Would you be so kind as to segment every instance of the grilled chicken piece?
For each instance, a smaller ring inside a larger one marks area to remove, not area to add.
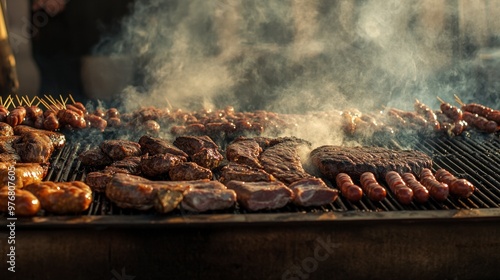
[[[293,203],[300,206],[320,206],[328,204],[334,202],[338,197],[338,191],[335,189],[328,188],[326,184],[322,180],[318,178],[306,178],[292,183],[289,187],[294,193]]]
[[[204,179],[212,179],[213,175],[212,171],[210,169],[202,167],[197,164],[193,162],[182,162],[170,168],[169,173],[170,180],[177,181],[199,180]]]
[[[140,138],[139,143],[141,147],[143,154],[148,154],[151,156],[158,154],[165,154],[167,153],[187,158],[188,156],[187,154],[166,140],[159,138],[152,137],[147,135],[145,135]]]
[[[79,154],[79,158],[80,160],[84,165],[98,167],[110,165],[113,161],[106,153],[104,153],[100,147],[96,147],[91,149],[90,149],[83,152]]]
[[[242,138],[238,138],[228,145],[226,149],[226,156],[228,160],[236,163],[243,164],[256,168],[263,168],[259,161],[259,155],[263,150],[256,141],[252,139]]]
[[[14,134],[14,129],[9,124],[2,122],[0,122],[0,136],[13,136]]]
[[[35,216],[40,209],[40,203],[38,199],[31,192],[24,190],[20,189],[16,189],[12,191],[9,191],[7,186],[0,189],[0,212],[9,213],[9,202],[15,203],[15,211],[14,209],[15,216]],[[15,200],[11,202],[10,197],[14,196]]]
[[[43,166],[39,164],[35,163],[28,163],[6,164],[2,163],[0,166],[0,187],[8,186],[9,181],[9,172],[11,172],[11,178],[13,172],[15,180],[15,186],[19,189],[30,184],[39,182],[43,180],[47,173],[47,166]]]
[[[21,136],[18,142],[13,145],[17,153],[21,158],[22,162],[33,163],[47,163],[49,160],[54,150],[54,146],[51,140],[47,135],[33,132],[27,132]]]
[[[218,150],[218,146],[207,136],[180,136],[174,141],[174,145],[188,154],[191,160],[201,166],[209,169],[213,169],[218,166],[222,162],[223,158],[222,154]]]
[[[125,140],[106,140],[101,143],[100,147],[104,153],[106,153],[112,160],[116,161],[121,160],[127,157],[134,156],[139,156],[142,154],[141,147],[139,143],[131,141]]]
[[[283,207],[291,201],[293,197],[293,192],[285,185],[281,182],[277,181],[269,182],[250,182],[234,181],[227,182],[226,186],[236,192],[238,201],[242,205],[247,209],[252,211],[278,209]]]
[[[66,138],[65,138],[64,134],[43,129],[39,129],[24,125],[19,125],[15,127],[14,128],[14,134],[23,136],[25,134],[30,133],[34,133],[46,135],[50,140],[54,147],[55,149],[60,148],[64,146],[66,142]]]
[[[24,189],[34,194],[40,201],[42,209],[55,214],[67,214],[80,213],[88,209],[92,200],[92,191],[88,185],[80,181],[66,182],[58,182],[46,181],[27,185]]]
[[[226,183],[232,180],[248,182],[267,181],[276,181],[275,177],[271,175],[262,169],[256,168],[251,167],[246,165],[231,162],[227,165],[221,169],[221,178],[219,179],[222,183]]]

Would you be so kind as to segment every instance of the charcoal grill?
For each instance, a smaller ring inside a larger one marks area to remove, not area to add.
[[[341,198],[328,206],[308,208],[289,206],[279,210],[250,213],[238,207],[230,210],[196,214],[178,210],[167,215],[121,209],[96,192],[90,209],[81,215],[61,216],[44,215],[17,221],[16,234],[17,273],[6,275],[15,279],[117,279],[134,276],[138,279],[388,279],[496,279],[500,272],[500,191],[500,140],[497,135],[467,135],[453,138],[445,137],[409,140],[415,149],[423,151],[434,159],[433,169],[445,168],[457,176],[470,180],[477,188],[469,199],[450,198],[444,202],[430,201],[424,204],[400,205],[390,193],[382,202],[372,202],[365,198],[356,204]],[[86,174],[77,157],[80,151],[88,149],[91,145],[70,143],[54,155],[47,179],[57,181],[84,180]],[[6,253],[4,244],[1,253],[4,264]],[[401,146],[396,140],[387,145]]]

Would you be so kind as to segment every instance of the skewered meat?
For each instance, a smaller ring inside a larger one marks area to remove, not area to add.
[[[87,123],[87,127],[96,128],[102,132],[105,130],[108,124],[108,123],[106,120],[99,116],[90,114],[88,114],[84,116],[84,118]]]
[[[112,108],[108,109],[105,113],[105,117],[106,119],[115,118],[119,118],[120,116],[120,115],[119,111],[115,108]]]
[[[386,196],[386,191],[377,181],[374,174],[370,172],[366,172],[362,174],[361,173],[360,180],[361,186],[363,191],[371,201],[379,201],[383,200]]]
[[[223,161],[223,157],[218,150],[218,146],[207,136],[180,136],[182,137],[177,137],[173,144],[177,147],[182,150],[188,154],[192,161],[205,168],[213,169],[218,166]]]
[[[203,181],[199,182],[194,181],[194,183],[190,184],[188,190],[184,193],[184,197],[181,203],[183,209],[194,212],[205,212],[211,210],[219,210],[231,208],[235,205],[237,196],[234,190],[227,189],[227,187],[217,181]]]
[[[412,150],[395,150],[378,147],[349,147],[326,145],[314,149],[310,154],[310,160],[313,166],[317,168],[324,176],[333,181],[339,172],[346,173],[355,178],[359,178],[362,173],[367,172],[372,172],[378,178],[384,178],[387,171],[395,171],[399,173],[411,172],[418,175],[423,168],[430,168],[432,165],[432,159],[427,155],[421,152]]]
[[[492,133],[496,131],[499,127],[498,124],[494,121],[489,120],[477,114],[471,113],[467,111],[463,113],[463,120],[467,122],[470,126],[472,126],[481,131],[488,133]]]
[[[338,195],[338,191],[334,189],[329,188],[321,179],[317,178],[305,178],[290,184],[289,188],[293,191],[294,195],[293,197],[293,201],[296,205],[305,206],[320,206],[328,204],[333,202],[337,199]]]
[[[465,179],[459,179],[454,176],[448,171],[444,169],[440,169],[436,171],[435,176],[437,180],[448,185],[450,193],[454,195],[458,196],[462,198],[466,198],[470,197],[473,193],[475,189],[474,185]]]
[[[89,172],[86,177],[85,179],[85,183],[94,191],[99,192],[105,192],[106,188],[106,187],[113,177],[115,173],[114,171],[107,170],[105,171],[99,171]]]
[[[27,185],[24,189],[34,194],[40,201],[42,209],[55,214],[63,214],[80,213],[88,209],[92,200],[92,192],[89,186],[84,183],[79,181],[67,182],[57,182],[46,181]]]
[[[74,128],[85,128],[87,124],[85,118],[77,112],[72,110],[66,109],[62,109],[57,112],[57,117],[59,121],[61,126],[68,125]]]
[[[15,208],[13,211],[15,214],[15,216],[35,216],[40,209],[40,203],[38,199],[30,192],[22,189],[17,189],[9,191],[8,187],[0,188],[0,212],[9,212],[9,206],[13,205],[8,203],[10,202],[14,203]],[[12,201],[11,198],[15,198]]]
[[[21,136],[27,133],[33,133],[42,134],[48,136],[53,145],[56,149],[63,147],[65,145],[66,141],[64,134],[56,132],[44,130],[45,129],[39,129],[23,125],[19,125],[14,128],[14,134],[17,135],[21,135]]]
[[[413,193],[412,189],[408,187],[402,178],[397,172],[393,171],[389,171],[388,173],[387,171],[385,178],[388,185],[398,201],[402,204],[410,204],[413,198]]]
[[[445,102],[441,102],[440,107],[441,111],[454,122],[456,122],[462,120],[463,113],[461,109],[450,104]]]
[[[132,157],[127,157],[121,160],[113,162],[111,165],[108,166],[103,170],[108,171],[112,171],[116,173],[125,173],[135,175],[140,175],[142,170],[142,161],[141,157],[135,156],[130,156]]]
[[[104,153],[100,147],[97,147],[84,151],[79,154],[79,158],[80,160],[84,165],[98,167],[110,165],[113,161],[106,153]]]
[[[229,164],[225,166],[221,169],[221,176],[220,180],[222,183],[226,183],[232,180],[248,182],[267,181],[276,181],[275,177],[271,175],[262,169],[254,168],[246,165],[238,164],[233,162],[229,162]]]
[[[363,193],[362,189],[359,186],[355,185],[351,178],[348,174],[344,173],[338,173],[335,179],[337,187],[340,189],[342,195],[347,199],[352,202],[356,202],[360,200],[361,200]]]
[[[14,181],[8,178],[13,176],[16,188],[20,189],[27,185],[34,183],[39,182],[43,180],[47,173],[47,169],[36,163],[18,163],[14,165],[8,164],[0,164],[0,187],[7,186],[10,182]]]
[[[12,127],[8,124],[3,122],[0,122],[0,136],[10,136],[14,135],[14,131]]]
[[[55,113],[56,112],[49,111],[45,111],[50,113],[44,114],[43,128],[47,130],[48,131],[54,131],[58,129],[59,129],[60,125],[59,121]]]
[[[5,122],[8,115],[10,113],[9,110],[2,105],[0,105],[0,122]]]
[[[37,128],[43,128],[43,123],[44,119],[43,114],[43,110],[37,106],[25,106],[26,114],[25,120],[24,120],[23,124]]]
[[[188,154],[174,146],[168,141],[161,138],[152,137],[148,135],[145,135],[140,138],[138,143],[140,144],[143,154],[148,154],[151,156],[158,154],[165,154],[167,153],[187,158]]]
[[[21,158],[22,162],[33,163],[45,163],[49,161],[51,155],[54,150],[54,146],[50,138],[46,135],[33,132],[29,132],[22,135],[18,142],[14,144],[14,148]]]
[[[449,187],[447,184],[437,181],[433,174],[431,170],[427,168],[425,168],[421,171],[420,176],[420,181],[427,189],[428,190],[431,197],[439,201],[445,201],[447,198],[449,194]]]
[[[236,163],[243,164],[253,167],[258,168],[262,168],[262,166],[259,162],[259,156],[262,151],[262,149],[256,141],[252,139],[244,138],[239,137],[228,145],[226,149],[226,156],[228,160]]]
[[[417,113],[423,115],[428,122],[433,128],[435,131],[439,131],[441,128],[436,115],[431,108],[426,105],[418,100],[417,99],[414,105],[414,106]]]
[[[154,178],[160,176],[168,174],[171,168],[181,163],[186,161],[186,158],[167,153],[165,154],[159,154],[152,156],[146,155],[142,156],[140,164],[142,172],[145,176]]]
[[[26,109],[22,106],[18,106],[10,112],[11,113],[7,115],[6,120],[7,124],[8,124],[13,127],[14,127],[21,124],[24,120],[26,116]]]
[[[170,179],[174,181],[184,181],[195,180],[208,179],[212,179],[213,175],[211,170],[207,168],[202,167],[197,164],[193,162],[182,162],[170,168],[168,172]]]
[[[285,185],[279,181],[267,182],[250,182],[234,181],[227,182],[226,186],[236,192],[238,201],[242,206],[251,211],[278,209],[283,207],[293,199],[293,192]]]
[[[141,146],[136,142],[125,140],[106,140],[101,143],[100,147],[104,153],[106,153],[113,161],[121,160],[127,157],[134,156],[139,156],[142,154],[141,150]]]
[[[412,173],[405,173],[401,176],[406,184],[413,192],[415,200],[420,203],[424,203],[428,201],[429,197],[429,192],[415,177]]]
[[[310,143],[300,139],[291,138],[288,140],[274,145],[264,150],[261,155],[260,158],[261,163],[265,171],[274,176],[274,177],[288,185],[294,182],[306,178],[314,177],[305,171],[302,165],[300,156],[301,150],[303,151],[310,148]]]

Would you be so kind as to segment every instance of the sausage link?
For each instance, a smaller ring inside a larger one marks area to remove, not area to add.
[[[475,189],[474,185],[465,179],[459,179],[454,176],[448,171],[444,169],[438,169],[435,176],[438,181],[445,183],[449,186],[449,190],[451,194],[458,196],[462,198],[466,198],[470,197],[473,193]]]
[[[386,196],[386,190],[377,182],[374,174],[370,172],[364,172],[360,177],[360,181],[363,192],[367,195],[370,200],[375,201],[379,201],[383,200]]]
[[[21,124],[24,120],[26,116],[26,109],[22,106],[18,106],[17,108],[13,109],[10,113],[6,118],[6,122],[13,127],[14,127]]]
[[[107,121],[101,117],[96,115],[91,114],[87,114],[84,118],[88,123],[88,127],[96,128],[103,132],[107,126]]]
[[[43,126],[46,130],[53,131],[57,130],[60,126],[59,121],[55,114],[53,113],[51,114],[47,114],[43,122]]]
[[[455,122],[456,122],[462,119],[463,113],[463,111],[459,108],[451,105],[451,104],[443,102],[442,104],[441,102],[440,108],[441,110],[444,114]]]
[[[352,202],[356,202],[360,200],[362,197],[363,192],[361,188],[353,183],[352,179],[351,178],[348,174],[344,173],[339,173],[336,177],[336,181],[337,185],[340,190],[342,195],[347,199]]]
[[[430,196],[439,201],[445,201],[447,198],[449,194],[449,187],[447,184],[437,181],[433,174],[431,170],[427,168],[423,168],[420,174],[420,180],[421,184],[425,186],[429,192]]]
[[[7,187],[3,187],[0,191],[0,212],[8,212],[9,201],[12,196],[15,198],[14,203],[14,212],[16,216],[34,216],[40,210],[41,206],[39,200],[31,192],[24,190],[20,189],[16,189],[13,191],[9,191]]]
[[[429,197],[429,193],[427,189],[418,181],[412,173],[405,173],[401,176],[403,180],[409,188],[412,189],[414,196],[415,200],[420,203],[424,203],[428,201]]]
[[[389,171],[388,173],[387,171],[385,178],[388,185],[398,201],[403,204],[410,204],[413,198],[413,192],[405,183],[402,178],[397,172],[393,171]]]

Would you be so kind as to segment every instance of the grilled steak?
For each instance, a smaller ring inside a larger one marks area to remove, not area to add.
[[[188,190],[184,194],[184,198],[181,204],[183,209],[194,212],[205,212],[211,210],[221,210],[230,208],[234,206],[236,202],[236,193],[232,190],[228,190],[224,185],[217,181],[202,181],[200,182],[191,184]]]
[[[333,181],[338,173],[346,173],[355,179],[359,179],[360,175],[365,172],[372,172],[378,179],[383,179],[388,171],[395,171],[401,174],[408,172],[419,175],[423,168],[430,168],[432,164],[432,159],[422,152],[410,150],[392,150],[380,147],[346,147],[325,145],[314,149],[310,154],[310,160],[313,166],[317,168],[324,176]]]
[[[230,189],[234,190],[236,193],[238,202],[248,210],[255,211],[266,209],[266,210],[282,208],[292,200],[293,196],[293,192],[285,185],[279,181],[267,182],[253,182],[231,181],[225,185]]]
[[[96,147],[91,149],[90,149],[83,152],[79,154],[79,158],[80,160],[84,165],[98,167],[110,165],[113,161],[107,154],[102,151],[100,147]]]
[[[301,180],[300,180],[293,183],[289,186],[292,190],[294,194],[293,203],[302,206],[320,206],[328,204],[333,202],[337,199],[338,195],[338,191],[335,189],[328,188],[326,184],[320,179],[316,178],[306,178]]]
[[[232,180],[248,182],[267,181],[275,181],[276,179],[271,175],[262,169],[255,168],[245,165],[231,162],[227,165],[221,169],[221,176],[220,180],[222,183],[226,183]]]
[[[145,176],[154,178],[163,175],[167,175],[170,169],[178,164],[186,161],[186,158],[167,153],[168,154],[159,154],[152,156],[146,155],[142,156],[140,164],[142,172]]]
[[[158,154],[165,154],[167,153],[187,158],[188,156],[186,153],[174,146],[166,140],[159,138],[152,137],[148,135],[145,135],[140,138],[139,143],[141,147],[143,154],[148,154],[152,156]]]
[[[14,131],[12,127],[8,124],[3,122],[0,122],[0,136],[10,136],[14,135]]]
[[[79,213],[88,209],[92,200],[92,192],[89,186],[84,183],[79,181],[69,182],[56,182],[46,181],[28,185],[24,189],[31,192],[39,199],[42,209],[52,213],[61,214]]]
[[[22,162],[39,163],[45,163],[49,161],[51,155],[54,150],[54,147],[49,137],[43,134],[36,133],[32,132],[28,132],[23,134],[17,143],[14,144],[14,148],[21,158]]]
[[[259,156],[262,151],[262,149],[256,141],[252,139],[244,138],[238,138],[228,145],[226,149],[226,158],[230,161],[241,164],[245,164],[252,167],[258,168],[262,168],[262,166],[259,162]]]
[[[135,175],[141,175],[142,165],[141,163],[142,161],[141,157],[135,156],[130,156],[118,161],[113,162],[110,166],[106,167],[105,170],[111,170],[117,173],[125,173]]]
[[[294,138],[290,138],[274,145],[264,150],[260,157],[261,164],[263,165],[265,171],[271,174],[279,180],[283,182],[287,185],[299,180],[312,177],[312,175],[308,174],[303,168],[301,161],[300,152],[302,148],[309,148],[310,144],[303,140]]]
[[[110,182],[113,177],[115,173],[116,172],[110,171],[94,171],[96,172],[92,172],[88,173],[85,179],[85,183],[94,191],[99,192],[105,192],[107,184]]]
[[[66,138],[65,138],[64,134],[43,129],[39,129],[24,125],[19,125],[15,127],[14,128],[14,134],[17,135],[21,135],[21,136],[27,133],[34,133],[46,135],[50,140],[55,148],[60,148],[64,146],[66,142]]]
[[[218,146],[207,136],[180,136],[174,141],[174,145],[188,154],[191,160],[201,166],[206,168],[213,169],[218,166],[223,161],[223,157],[218,150]]]
[[[207,168],[202,167],[197,164],[193,162],[182,162],[170,168],[169,173],[170,180],[177,181],[199,180],[202,179],[212,179],[213,175],[211,170]]]
[[[100,147],[104,153],[105,153],[111,158],[115,161],[123,159],[130,156],[139,156],[142,154],[141,147],[138,143],[132,141],[124,140],[106,140],[101,143]]]

